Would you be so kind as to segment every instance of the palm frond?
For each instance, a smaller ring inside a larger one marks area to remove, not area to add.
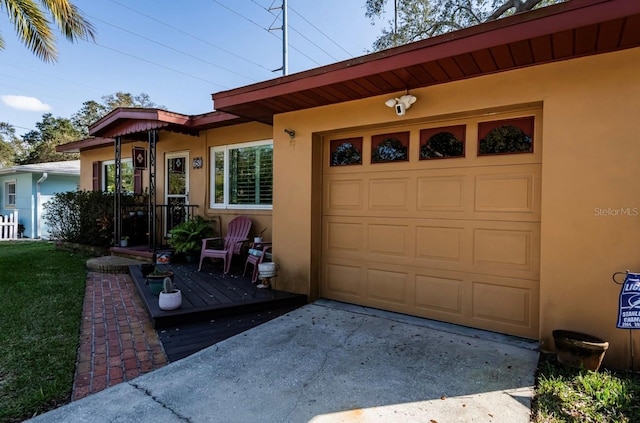
[[[63,35],[70,41],[74,43],[77,39],[88,40],[95,40],[95,30],[92,24],[85,19],[79,9],[68,0],[40,0],[43,5],[50,13],[54,21],[58,26]]]
[[[14,26],[19,39],[38,57],[46,62],[51,62],[56,61],[57,55],[57,50],[55,46],[55,39],[50,28],[50,23],[37,5],[33,0],[1,0],[5,7],[10,21]]]

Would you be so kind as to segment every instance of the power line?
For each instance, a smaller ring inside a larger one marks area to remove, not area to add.
[[[168,49],[192,58],[217,68],[241,77],[253,82],[257,82],[256,80],[250,77],[241,74],[230,69],[225,68],[216,64],[205,60],[197,56],[193,55],[152,39],[143,35],[133,32],[125,28],[123,28],[93,16],[87,16],[93,20],[98,21],[122,31],[138,37],[145,40],[161,46]]]
[[[312,23],[294,9],[290,7],[289,9],[292,11],[316,30],[335,45],[348,55],[348,56],[352,58],[354,57],[351,53],[346,50],[339,44]]]
[[[147,59],[124,52],[101,44],[97,42],[95,42],[96,45],[103,48],[123,55],[144,62],[151,64],[158,67],[163,68],[182,75],[194,79],[199,80],[208,84],[217,86],[223,89],[229,89],[229,87],[221,85],[199,77],[181,71],[152,61]]]
[[[58,76],[55,76],[48,72],[39,72],[27,67],[18,66],[14,64],[0,61],[3,66],[7,66],[15,68],[21,71],[24,71],[39,75],[42,75],[46,77],[65,82],[71,83],[75,86],[81,85],[92,89],[99,90],[100,88],[86,84],[81,81],[77,80],[66,79]],[[44,83],[38,83],[34,81],[30,79],[24,81],[45,86],[51,86]]]
[[[292,26],[290,26],[291,29],[303,38],[309,42],[317,48],[326,54],[330,57],[335,61],[336,61],[340,60],[338,59],[330,53],[321,47],[312,40],[305,36]]]
[[[215,3],[226,9],[234,14],[247,21],[258,27],[280,40],[282,39],[267,28],[264,27],[254,21],[235,11],[231,9],[227,6],[223,4],[216,0],[211,0]],[[291,48],[318,66],[322,65],[316,61],[300,50],[292,46]]]
[[[256,22],[237,12],[225,5],[216,0],[212,0],[213,2],[226,9],[232,13],[249,22],[261,29],[266,31],[270,33],[268,28],[266,28],[262,26]]]
[[[191,38],[192,38],[210,46],[244,61],[259,67],[265,70],[270,71],[268,68],[256,62],[252,61],[233,52],[225,49],[206,40],[189,33],[181,29],[144,13],[130,7],[115,0],[108,0],[118,5],[131,11],[163,25]]]
[[[337,62],[339,60],[330,53],[321,47],[314,41],[310,39],[292,26],[293,25],[288,26],[296,33],[316,47],[318,49]],[[274,23],[280,16],[282,13],[281,11],[277,14],[273,13],[273,3],[275,3],[275,0],[271,3],[271,5],[268,9],[263,6],[259,3],[254,0],[251,0],[252,2],[273,15],[275,17],[269,28],[272,28]],[[288,10],[293,10],[290,6]],[[300,16],[300,14],[296,12],[297,15]],[[305,19],[310,25],[311,23]],[[281,9],[280,7],[276,9]]]

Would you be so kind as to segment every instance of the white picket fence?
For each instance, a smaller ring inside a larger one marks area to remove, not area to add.
[[[12,214],[1,216],[0,214],[0,241],[5,240],[14,240],[18,238],[18,211],[14,210]]]

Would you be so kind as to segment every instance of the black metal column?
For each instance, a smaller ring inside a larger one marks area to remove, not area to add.
[[[158,130],[148,130],[149,156],[149,210],[148,214],[149,246],[153,251],[155,261],[155,257],[157,245],[157,239],[156,241],[157,234],[155,222],[156,222],[156,146],[158,138]]]
[[[121,136],[116,136],[114,140],[115,170],[115,181],[114,204],[114,234],[113,245],[118,247],[122,232],[121,205],[122,184],[121,171]]]

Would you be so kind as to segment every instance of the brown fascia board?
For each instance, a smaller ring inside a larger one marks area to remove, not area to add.
[[[566,2],[546,7],[485,23],[402,46],[385,50],[334,64],[263,82],[212,94],[216,109],[224,111],[226,107],[236,106],[245,103],[293,93],[299,91],[316,88],[403,68],[421,63],[428,62],[550,34],[640,13],[640,0],[571,0]]]
[[[223,126],[227,126],[252,121],[225,112],[217,111],[207,113],[199,115],[189,116],[157,109],[129,109],[119,108],[110,113],[91,127],[105,132],[108,128],[118,124],[120,120],[135,120],[140,121],[157,120],[161,122],[170,122],[179,126],[183,126],[187,131],[194,130],[198,131]],[[114,141],[113,138],[97,137],[91,137],[57,146],[55,151],[59,152],[76,153],[85,150],[112,145]]]
[[[173,124],[186,126],[191,118],[187,115],[181,114],[160,109],[132,108],[116,108],[104,117],[89,127],[89,134],[99,136],[101,132],[106,130],[110,126],[115,124],[119,121],[126,120],[153,120]]]
[[[212,128],[227,126],[243,123],[250,122],[251,120],[221,111],[213,111],[205,114],[195,115],[190,117],[189,127],[198,130],[204,130]]]
[[[92,137],[56,146],[56,152],[69,153],[76,153],[93,148],[97,148],[109,145],[113,145],[114,140],[112,138]]]

